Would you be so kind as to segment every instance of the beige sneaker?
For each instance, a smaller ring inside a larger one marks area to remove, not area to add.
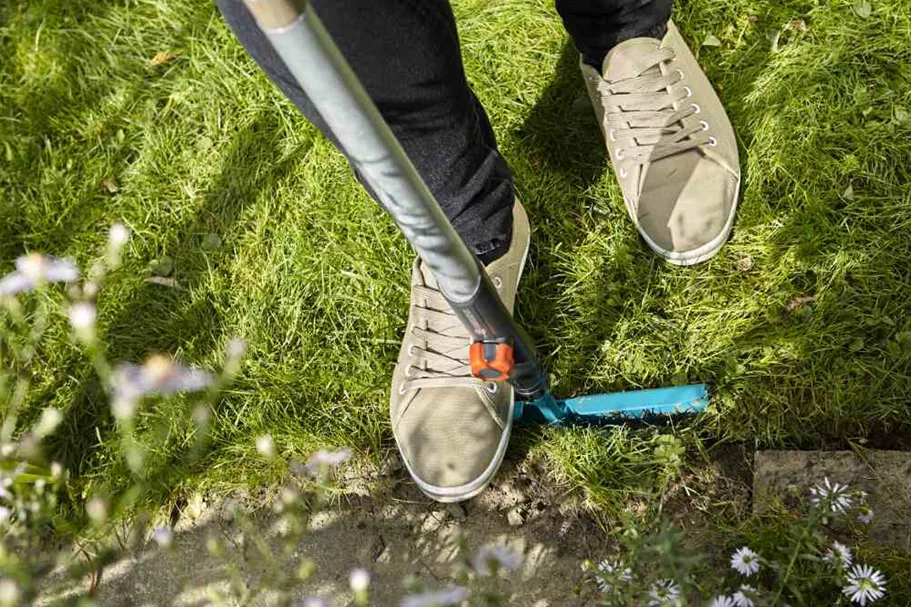
[[[624,41],[611,50],[604,60],[602,73],[583,63],[581,69],[601,125],[612,164],[618,179],[628,211],[642,236],[652,249],[676,265],[692,265],[708,259],[718,252],[730,234],[736,209],[740,180],[739,156],[733,129],[716,93],[673,23],[669,22],[665,39],[637,38]]]
[[[409,321],[394,373],[390,401],[391,422],[398,447],[406,466],[420,489],[433,499],[443,502],[461,501],[480,493],[490,482],[503,460],[511,430],[514,401],[513,388],[507,383],[483,381],[472,376],[469,361],[469,335],[442,296],[432,275],[424,269],[418,258],[413,267]],[[512,241],[507,253],[487,266],[487,271],[506,307],[512,312],[517,287],[524,265],[530,241],[530,225],[522,205],[517,200],[514,206]]]

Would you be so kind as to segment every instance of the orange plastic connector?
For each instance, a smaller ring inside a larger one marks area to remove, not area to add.
[[[493,381],[507,381],[514,367],[513,347],[507,343],[475,342],[470,345],[469,356],[472,374],[481,379]]]

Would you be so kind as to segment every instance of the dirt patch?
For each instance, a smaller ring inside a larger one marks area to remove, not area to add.
[[[543,463],[525,452],[507,460],[493,484],[476,498],[460,504],[441,505],[428,499],[417,490],[396,457],[374,470],[349,471],[341,481],[346,491],[337,506],[317,516],[294,555],[296,559],[310,558],[318,565],[313,578],[291,589],[296,599],[315,594],[329,599],[331,605],[349,605],[348,573],[357,566],[372,572],[372,605],[397,605],[405,594],[403,580],[410,576],[423,582],[428,589],[441,588],[454,582],[453,573],[459,560],[476,552],[483,545],[507,545],[524,554],[524,564],[507,586],[512,604],[536,607],[597,604],[597,593],[580,566],[587,557],[596,560],[615,552],[618,546],[601,527],[612,523],[597,520],[587,512],[583,497],[554,481]],[[228,567],[238,568],[250,585],[257,585],[264,574],[260,553],[227,514],[224,500],[211,503],[198,494],[181,501],[172,514],[175,535],[172,549],[166,553],[151,543],[107,568],[97,596],[100,605],[211,605],[213,592],[228,594]],[[715,446],[666,492],[661,514],[684,531],[684,548],[700,553],[721,542],[716,539],[719,516],[732,521],[749,515],[752,454],[741,445]],[[278,549],[278,519],[269,506],[278,492],[261,490],[253,494],[233,496],[232,502],[251,512],[256,534]],[[43,593],[43,605],[73,596],[79,591],[60,576]],[[212,556],[205,544],[213,537],[221,538],[232,565]],[[274,605],[275,596],[264,593],[253,604]]]
[[[458,560],[476,552],[483,545],[507,545],[524,554],[524,564],[509,579],[510,604],[539,607],[596,604],[595,586],[586,582],[581,566],[584,558],[599,558],[608,548],[608,539],[592,518],[534,491],[523,479],[525,472],[513,463],[482,496],[462,504],[441,505],[426,498],[398,471],[386,476],[387,484],[373,497],[348,492],[340,506],[319,514],[296,552],[296,558],[310,557],[317,565],[315,575],[292,590],[295,599],[318,594],[334,605],[349,605],[348,574],[354,567],[366,567],[372,574],[372,605],[397,605],[406,593],[403,582],[408,575],[422,581],[428,589],[442,588],[456,581],[452,578]],[[211,605],[213,593],[228,593],[228,565],[211,555],[205,544],[213,537],[221,538],[231,560],[252,586],[263,578],[263,563],[247,532],[243,540],[238,525],[227,516],[225,502],[210,504],[197,495],[182,504],[171,549],[163,552],[152,542],[107,568],[96,598],[101,605]],[[267,508],[251,518],[258,534],[278,550],[278,518]],[[42,594],[44,605],[72,596],[79,591],[61,577]],[[258,605],[274,605],[276,596],[266,593],[253,602]],[[239,498],[248,505],[258,500],[250,495]]]
[[[911,551],[911,520],[907,517],[911,509],[911,452],[867,450],[862,452],[842,451],[758,451],[755,456],[754,499],[754,512],[761,513],[767,511],[774,499],[786,502],[799,494],[806,495],[810,487],[822,482],[824,478],[865,491],[869,494],[867,499],[875,514],[870,531],[871,538],[880,543]]]

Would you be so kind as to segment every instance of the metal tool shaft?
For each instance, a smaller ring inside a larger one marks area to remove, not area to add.
[[[442,293],[475,341],[508,343],[514,350],[516,367],[509,379],[520,398],[537,398],[547,394],[547,381],[530,340],[517,325],[501,301],[478,259],[457,233],[317,16],[310,4],[304,0],[244,0],[279,55],[342,146],[354,167],[375,193],[436,280]]]
[[[480,282],[480,275],[472,253],[457,234],[352,70],[334,43],[309,3],[286,0],[246,0],[247,5],[277,52],[341,144],[356,170],[374,191],[420,257],[433,273],[445,295],[455,301],[467,301],[475,294]]]

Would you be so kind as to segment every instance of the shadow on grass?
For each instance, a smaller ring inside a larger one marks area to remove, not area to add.
[[[97,243],[98,224],[107,220],[110,208],[118,202],[104,182],[129,167],[137,154],[136,141],[142,137],[134,120],[143,107],[164,106],[167,100],[169,65],[151,66],[147,54],[158,49],[132,47],[132,37],[148,36],[148,32],[120,36],[111,32],[131,29],[129,19],[143,20],[141,13],[124,7],[131,3],[121,0],[108,2],[42,0],[37,2],[19,2],[0,10],[0,23],[7,17],[9,36],[0,36],[0,54],[9,59],[0,74],[6,88],[0,96],[0,135],[7,157],[0,165],[0,260],[5,264],[31,250],[73,255],[83,262],[87,239]],[[160,44],[186,45],[188,38],[206,27],[211,18],[203,8],[187,13],[186,28],[166,34],[167,42],[156,40]]]
[[[570,251],[586,237],[582,216],[586,213],[590,189],[606,170],[605,146],[579,70],[577,51],[568,39],[563,46],[551,81],[543,91],[524,123],[510,135],[512,156],[509,160],[514,167],[521,197],[528,210],[534,231],[528,265],[522,280],[515,314],[538,346],[540,356],[546,361],[558,347],[553,338],[553,322],[563,317],[560,301],[563,290],[559,250]]]
[[[569,182],[577,192],[582,193],[606,170],[605,146],[593,109],[589,102],[579,68],[579,56],[571,42],[567,41],[562,48],[552,81],[547,85],[527,118],[514,135],[519,141],[517,151],[524,156],[523,162],[539,170],[555,174]]]
[[[109,358],[113,360],[141,361],[153,353],[168,352],[191,358],[207,357],[232,336],[224,335],[222,311],[229,303],[214,300],[215,295],[209,291],[200,292],[200,287],[209,274],[233,263],[233,252],[226,247],[208,253],[201,246],[203,237],[209,233],[230,234],[243,211],[255,202],[262,192],[274,189],[300,160],[303,150],[281,159],[274,134],[282,128],[277,116],[264,113],[254,119],[235,135],[224,157],[220,174],[212,181],[208,191],[201,193],[202,203],[191,219],[183,223],[159,248],[159,257],[167,255],[175,260],[174,287],[144,281],[126,300],[109,325]],[[90,446],[84,441],[94,439],[96,427],[105,437],[114,428],[108,401],[97,378],[88,368],[81,392],[67,411],[70,418],[63,423],[71,430],[58,438],[52,454],[68,468],[82,473],[88,456],[98,445]],[[185,463],[187,449],[174,449],[163,462],[157,462],[150,475],[162,490],[168,491],[168,479],[177,479],[186,474],[188,465],[199,466],[201,462]],[[178,418],[189,424],[189,413]],[[137,319],[150,319],[149,323],[137,323]]]
[[[880,202],[882,222],[868,220],[870,204],[887,200],[895,185],[874,177],[852,179],[869,193],[868,201],[842,199],[843,184],[832,185],[817,171],[837,166],[838,157],[859,144],[847,122],[829,134],[825,126],[777,121],[783,110],[817,104],[822,93],[841,94],[828,71],[809,70],[758,85],[771,69],[786,72],[792,66],[771,51],[762,32],[753,32],[743,45],[724,53],[704,48],[701,60],[727,108],[738,137],[743,174],[741,204],[731,241],[716,259],[694,268],[671,268],[655,257],[639,238],[619,202],[619,192],[604,197],[595,185],[607,164],[594,113],[579,100],[585,95],[571,45],[563,48],[556,75],[523,126],[515,133],[514,164],[535,231],[531,264],[520,293],[517,310],[556,377],[560,394],[609,391],[704,381],[716,388],[716,416],[704,426],[713,439],[754,439],[761,445],[813,447],[849,446],[855,438],[883,448],[909,445],[907,432],[896,432],[908,416],[901,369],[907,369],[908,348],[897,341],[903,326],[901,297],[895,290],[896,260],[876,252],[876,240],[885,239],[889,221],[899,221],[897,208]],[[705,323],[682,316],[678,293],[695,289],[694,306],[717,297],[732,298],[731,314],[749,314],[749,320],[723,332],[724,351],[715,343],[689,344]],[[637,375],[618,376],[612,357],[604,355],[632,339],[641,341],[628,356],[646,356],[653,369],[641,365]],[[865,240],[843,230],[844,217],[864,217]],[[577,285],[568,280],[575,257],[592,269]],[[885,79],[889,68],[862,63],[865,77]],[[602,220],[610,224],[601,237],[585,233]],[[607,206],[601,217],[584,217],[588,206]],[[738,270],[742,258],[761,265],[754,270]],[[759,160],[750,157],[755,138],[760,137]],[[756,309],[748,285],[754,285],[762,308]],[[769,136],[777,137],[781,150],[768,150]],[[620,333],[635,326],[635,335]],[[808,145],[807,134],[820,143]],[[534,431],[522,435],[537,441]],[[787,44],[804,43],[793,36]]]

